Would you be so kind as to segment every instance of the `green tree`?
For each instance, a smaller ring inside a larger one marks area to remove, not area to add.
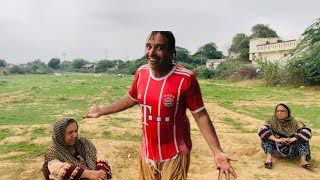
[[[204,57],[199,54],[194,54],[196,55],[191,56],[191,58],[193,66],[202,65],[206,63],[204,62],[208,59]]]
[[[190,56],[190,52],[186,49],[182,47],[176,46],[176,61],[181,62],[187,63],[191,63],[192,61]]]
[[[209,43],[208,43],[203,46],[199,48],[195,54],[195,55],[199,55],[204,57],[203,58],[205,59],[206,62],[206,59],[221,59],[223,58],[223,54],[222,52],[217,50],[217,47],[215,43],[213,42]]]
[[[108,60],[101,60],[97,63],[96,70],[96,71],[100,72],[104,72],[107,71],[108,68],[110,68],[114,67],[114,63]]]
[[[35,60],[31,62],[29,62],[25,65],[28,66],[25,68],[30,69],[31,74],[32,73],[35,73],[44,74],[49,72],[49,69],[47,65],[39,59]]]
[[[80,69],[85,65],[89,63],[89,62],[83,59],[75,59],[72,61],[72,65],[73,69]]]
[[[71,65],[74,64],[70,61],[63,61],[60,65],[60,69],[64,71],[72,71],[73,70],[73,66]]]
[[[49,65],[47,66],[53,69],[58,69],[60,65],[60,59],[58,58],[54,58],[50,59],[50,60],[47,65]]]
[[[10,68],[9,72],[10,70],[10,73],[15,74],[24,74],[25,73],[25,69],[22,67],[18,65],[14,65]]]
[[[141,65],[146,64],[147,61],[145,57],[141,57],[140,59],[135,60],[131,62],[130,61],[128,73],[133,75],[133,73],[134,75],[136,71]]]
[[[251,38],[264,38],[275,37],[279,37],[276,32],[276,31],[270,28],[269,25],[259,24],[257,24],[253,26],[251,30],[252,34],[251,33]]]
[[[6,63],[7,64],[5,60],[1,59],[0,60],[0,67],[6,67]]]
[[[313,85],[320,85],[320,17],[310,26],[305,30],[300,39],[300,41],[295,50],[292,51],[293,56],[288,62],[288,66],[287,66],[290,76],[297,77],[303,79],[305,83]]]
[[[239,54],[240,57],[239,58],[243,60],[248,60],[249,58],[249,47],[250,37],[243,33],[238,33],[233,37],[232,44],[230,47],[230,51]]]

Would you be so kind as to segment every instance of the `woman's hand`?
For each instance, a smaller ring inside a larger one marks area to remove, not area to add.
[[[295,137],[291,137],[293,138],[288,138],[288,141],[287,139],[286,144],[290,144],[296,141],[298,139]]]
[[[277,138],[273,141],[280,143],[288,143],[286,142],[290,139],[288,138]]]
[[[91,171],[89,179],[96,180],[107,180],[107,177],[106,172],[105,172],[101,170],[94,170],[96,171]]]
[[[101,170],[84,170],[81,176],[81,178],[86,178],[92,180],[107,180],[107,177],[106,172],[105,172]]]

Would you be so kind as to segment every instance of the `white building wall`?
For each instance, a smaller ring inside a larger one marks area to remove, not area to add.
[[[250,40],[250,43],[249,60],[253,61],[251,62],[255,64],[257,59],[265,59],[271,61],[276,61],[281,59],[287,56],[290,52],[293,49],[297,46],[298,42],[297,40],[283,41],[282,41],[278,38],[258,38]]]

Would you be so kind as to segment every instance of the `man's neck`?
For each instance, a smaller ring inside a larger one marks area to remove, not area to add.
[[[160,70],[156,70],[152,69],[152,73],[154,77],[159,78],[161,78],[165,76],[171,71],[174,66],[174,64],[169,64],[171,65],[158,69]]]

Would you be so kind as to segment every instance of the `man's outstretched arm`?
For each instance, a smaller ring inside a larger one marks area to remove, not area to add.
[[[108,105],[105,105],[101,107],[99,107],[95,105],[92,106],[89,112],[85,114],[83,118],[96,118],[101,116],[110,114],[122,111],[127,109],[137,104],[138,102],[130,98],[129,95],[127,95],[125,96],[116,102]]]
[[[223,180],[222,179],[225,173],[226,179],[229,180],[230,178],[230,172],[234,177],[238,177],[237,176],[230,163],[230,160],[234,161],[238,159],[236,159],[223,152],[220,145],[215,129],[206,110],[207,109],[205,109],[196,113],[192,113],[196,121],[199,128],[203,135],[211,150],[214,154],[214,158],[216,163],[217,169],[219,169],[219,180]]]

